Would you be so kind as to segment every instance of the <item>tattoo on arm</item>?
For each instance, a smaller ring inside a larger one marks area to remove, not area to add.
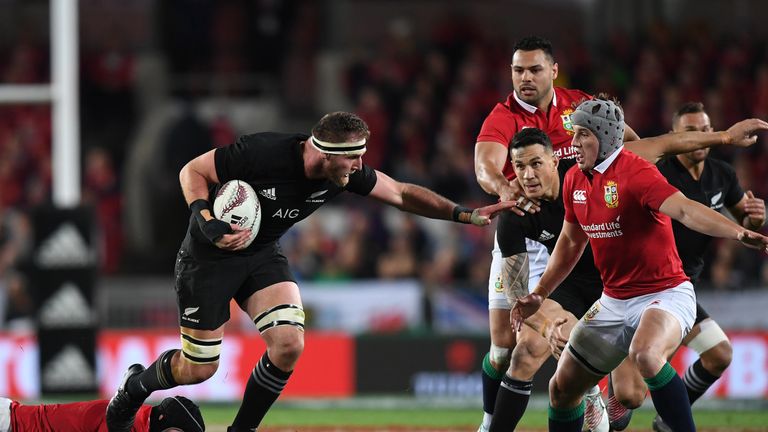
[[[514,305],[518,298],[525,297],[528,293],[529,271],[529,261],[527,252],[522,252],[509,257],[504,258],[502,265],[502,271],[501,280],[505,295],[511,306]]]

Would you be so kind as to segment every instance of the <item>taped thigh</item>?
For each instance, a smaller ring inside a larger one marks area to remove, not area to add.
[[[189,362],[199,364],[207,364],[217,362],[219,359],[221,351],[222,338],[206,339],[196,338],[183,332],[181,334],[182,352],[184,356]]]
[[[617,367],[626,357],[628,353],[628,341],[622,341],[623,326],[619,324],[610,326],[594,327],[582,320],[572,329],[566,348],[578,363],[591,373],[598,376],[604,376]]]
[[[721,328],[714,320],[706,319],[698,324],[701,332],[688,342],[687,346],[699,354],[702,354],[720,343],[729,341],[728,337]]]
[[[273,307],[263,312],[253,319],[260,333],[275,327],[285,325],[297,326],[300,331],[304,331],[305,314],[301,306],[294,304],[282,304]]]

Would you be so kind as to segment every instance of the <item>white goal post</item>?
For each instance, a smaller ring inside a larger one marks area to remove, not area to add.
[[[71,208],[79,205],[81,188],[80,151],[78,76],[78,0],[50,0],[51,84],[21,85],[9,84],[0,86],[0,104],[39,103],[50,103],[52,107],[52,195],[54,206],[61,208]]]

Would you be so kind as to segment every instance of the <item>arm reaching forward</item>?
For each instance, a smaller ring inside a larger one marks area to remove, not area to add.
[[[711,236],[737,240],[747,247],[762,250],[768,253],[768,238],[758,233],[749,230],[735,223],[721,214],[695,201],[688,199],[682,193],[677,192],[665,200],[659,208],[661,212],[678,221],[692,230]]]
[[[544,300],[556,287],[560,285],[576,264],[581,256],[588,242],[588,237],[578,225],[564,221],[563,228],[544,272],[537,286],[532,293],[519,299],[514,305],[511,312],[512,328],[520,332],[525,319],[536,313]]]

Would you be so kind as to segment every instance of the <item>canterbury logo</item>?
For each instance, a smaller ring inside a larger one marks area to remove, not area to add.
[[[586,201],[586,191],[584,190],[575,190],[573,193],[573,201],[579,203],[585,203]]]
[[[198,311],[199,309],[199,307],[191,307],[189,308],[185,308],[183,315],[188,316]]]
[[[267,188],[269,189],[264,189],[260,191],[259,190],[259,194],[271,200],[276,200],[276,192],[275,188]]]

